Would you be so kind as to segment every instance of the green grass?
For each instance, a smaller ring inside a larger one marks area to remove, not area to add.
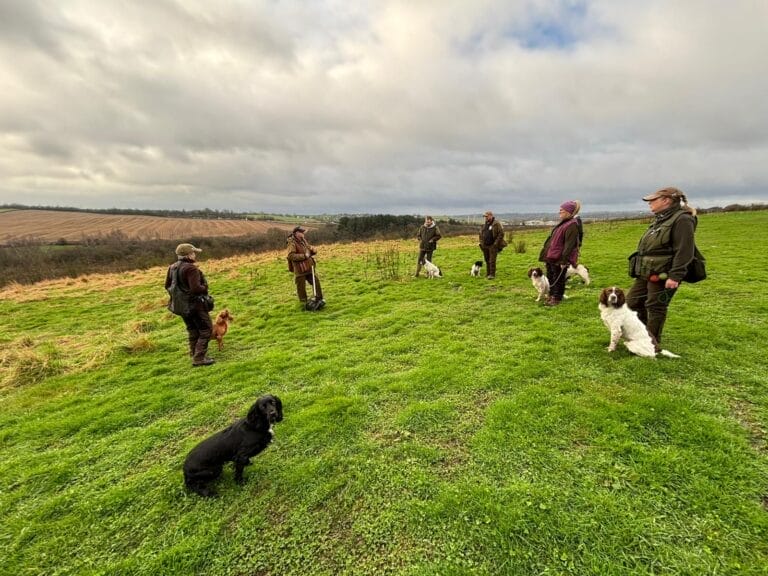
[[[209,575],[508,575],[768,574],[768,394],[765,361],[768,274],[761,260],[768,212],[702,215],[696,242],[707,258],[710,279],[697,285],[684,285],[672,303],[663,344],[683,358],[650,360],[605,351],[609,337],[597,313],[597,294],[604,285],[629,285],[625,264],[646,224],[629,222],[587,225],[583,259],[594,277],[592,286],[575,283],[565,304],[551,310],[538,305],[525,270],[534,263],[546,230],[514,235],[529,248],[526,254],[508,248],[499,258],[497,281],[470,278],[469,267],[480,255],[473,237],[444,240],[434,257],[447,277],[432,281],[411,278],[417,253],[415,241],[320,247],[319,261],[328,307],[319,313],[300,312],[282,254],[202,263],[219,307],[229,307],[235,319],[214,367],[190,369],[182,321],[164,311],[163,270],[104,279],[92,278],[3,293],[0,309],[7,326],[0,336],[0,545],[0,574]],[[198,441],[242,415],[258,395],[270,392],[282,397],[286,419],[276,427],[276,441],[247,468],[245,486],[235,486],[228,466],[214,501],[185,493],[180,470],[185,455]]]

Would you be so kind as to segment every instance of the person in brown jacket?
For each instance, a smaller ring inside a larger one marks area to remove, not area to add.
[[[305,237],[306,230],[300,226],[296,226],[287,240],[288,247],[287,258],[290,270],[294,272],[297,296],[300,302],[306,307],[308,298],[305,284],[314,282],[315,299],[320,309],[325,304],[319,279],[314,269],[316,264],[314,258],[317,252],[307,241]]]
[[[486,278],[490,280],[495,278],[497,256],[507,244],[504,238],[504,232],[502,224],[496,219],[491,211],[486,211],[484,214],[485,222],[479,233],[479,246],[483,254],[486,266]]]
[[[196,257],[202,250],[188,243],[183,243],[178,245],[176,249],[177,261],[169,267],[165,282],[166,291],[170,288],[175,278],[182,291],[188,294],[189,309],[187,313],[181,315],[188,333],[189,351],[193,366],[204,366],[214,364],[215,360],[207,356],[208,344],[211,337],[213,327],[207,306],[201,297],[208,294],[208,284],[202,272],[196,264]]]

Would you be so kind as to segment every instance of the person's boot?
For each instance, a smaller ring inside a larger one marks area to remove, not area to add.
[[[420,264],[417,264],[416,271],[414,275],[414,277],[419,277],[421,269],[422,269],[422,264],[418,263]]]
[[[207,356],[208,343],[208,339],[199,338],[196,344],[192,364],[194,366],[207,366],[215,363],[215,360]]]
[[[556,297],[549,297],[545,303],[544,305],[546,306],[553,307],[558,305],[561,303],[561,299]]]

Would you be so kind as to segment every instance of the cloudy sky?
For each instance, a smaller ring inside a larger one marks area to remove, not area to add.
[[[61,206],[232,210],[309,214],[342,212],[436,214],[553,210],[565,199],[582,199],[583,211],[645,209],[640,196],[670,184],[683,189],[698,207],[768,201],[768,0],[121,0],[0,0],[0,203]]]

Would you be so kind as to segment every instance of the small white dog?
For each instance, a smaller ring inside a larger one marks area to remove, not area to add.
[[[546,298],[549,296],[550,284],[546,274],[544,274],[541,268],[535,267],[531,267],[528,271],[528,276],[531,280],[534,287],[538,293],[538,297],[536,298],[536,302],[540,301],[542,298]]]
[[[440,268],[435,265],[431,262],[425,258],[423,264],[423,266],[426,272],[427,278],[431,279],[438,278],[442,278],[442,274]]]
[[[613,352],[622,338],[627,349],[632,353],[642,357],[655,358],[657,354],[654,339],[650,334],[635,312],[626,305],[625,296],[622,289],[615,287],[602,289],[599,299],[599,308],[602,321],[610,331],[610,343],[607,350]],[[657,353],[670,358],[678,358],[681,357],[666,350],[661,350]]]
[[[478,277],[480,273],[480,271],[483,265],[483,261],[476,261],[471,268],[470,273],[470,275],[474,277]]]
[[[566,279],[569,279],[573,276],[579,276],[587,287],[590,283],[589,271],[587,267],[579,263],[576,267],[569,265],[566,274]]]

